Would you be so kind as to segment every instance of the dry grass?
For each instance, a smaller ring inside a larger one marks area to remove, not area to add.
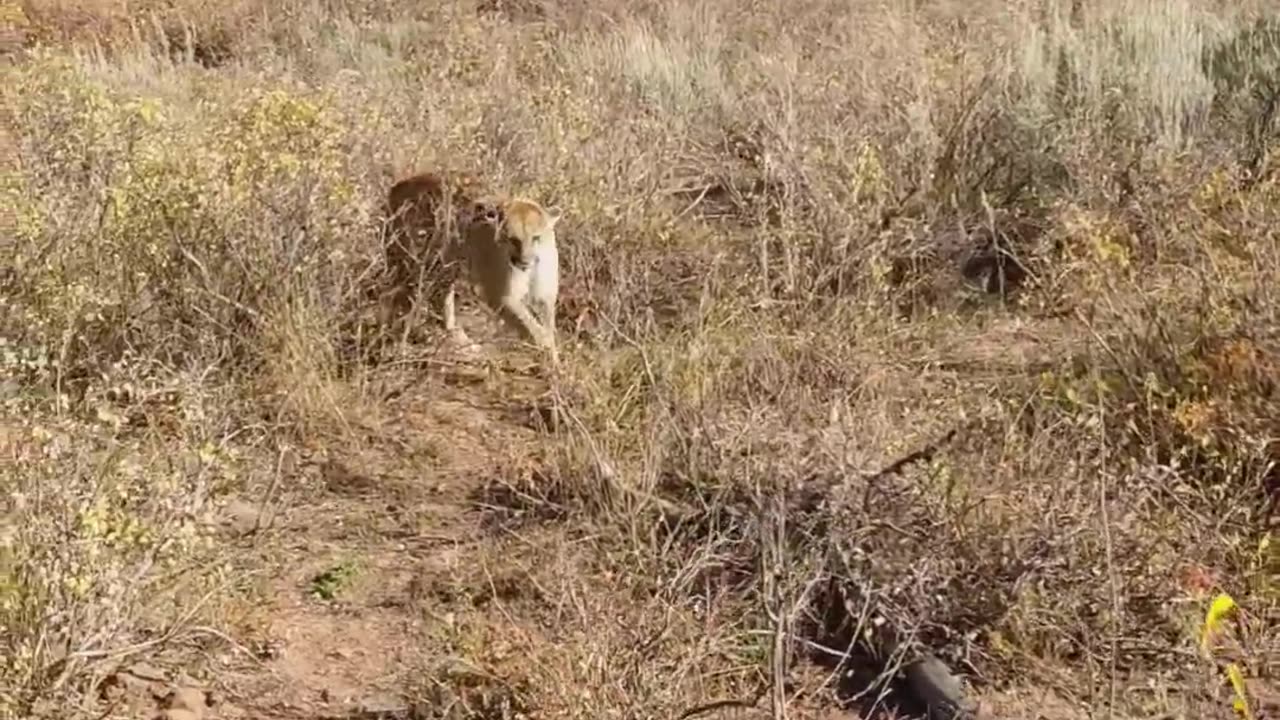
[[[1212,588],[1229,591],[1246,613],[1236,637],[1257,709],[1274,700],[1280,644],[1275,522],[1280,480],[1280,117],[1280,19],[1259,7],[1204,1],[1073,3],[673,2],[298,0],[280,3],[127,2],[0,2],[0,16],[20,43],[3,67],[0,275],[0,504],[6,526],[0,551],[0,713],[17,718],[64,708],[102,717],[99,685],[138,657],[181,664],[233,696],[258,681],[217,666],[213,645],[251,653],[273,633],[266,601],[294,591],[245,580],[346,552],[366,553],[349,608],[397,642],[397,690],[443,717],[675,717],[727,698],[774,717],[810,717],[839,706],[888,717],[896,666],[925,648],[947,660],[997,715],[1224,716],[1230,704],[1213,662],[1197,654],[1195,631]],[[463,169],[563,208],[562,370],[545,384],[506,364],[467,375],[420,345],[375,342],[382,199],[394,176],[439,167]],[[282,523],[249,547],[228,542],[214,519],[233,498],[280,508]],[[420,564],[395,613],[377,603]],[[422,550],[439,535],[453,550]]]

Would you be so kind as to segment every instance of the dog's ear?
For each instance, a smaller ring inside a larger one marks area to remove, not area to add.
[[[563,216],[561,209],[557,206],[551,206],[544,209],[549,227],[554,228],[562,218]]]

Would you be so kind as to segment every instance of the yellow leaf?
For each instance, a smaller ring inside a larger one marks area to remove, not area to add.
[[[1207,656],[1209,652],[1209,644],[1213,634],[1217,632],[1223,618],[1238,608],[1230,595],[1223,593],[1216,596],[1211,603],[1203,624],[1201,639],[1201,647]]]
[[[1246,720],[1253,720],[1253,715],[1249,705],[1247,692],[1242,673],[1237,664],[1231,662],[1226,669],[1226,673],[1235,694],[1232,707]]]

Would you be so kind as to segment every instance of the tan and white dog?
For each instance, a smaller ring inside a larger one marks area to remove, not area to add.
[[[562,215],[557,207],[544,208],[530,199],[497,197],[484,194],[474,179],[463,175],[448,177],[428,173],[398,181],[389,191],[388,210],[391,219],[385,251],[393,286],[385,301],[398,315],[406,311],[426,272],[439,267],[443,296],[439,302],[446,330],[458,341],[470,344],[465,333],[456,324],[456,285],[464,279],[477,288],[484,302],[522,335],[557,358],[555,319],[560,276],[555,228]]]

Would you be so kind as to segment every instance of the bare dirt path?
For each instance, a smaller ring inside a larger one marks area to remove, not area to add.
[[[337,436],[285,460],[275,480],[221,501],[219,540],[235,547],[232,575],[241,579],[237,598],[223,609],[229,634],[212,640],[203,659],[179,652],[169,664],[160,659],[161,674],[182,684],[184,667],[204,666],[196,678],[185,681],[206,693],[206,707],[195,709],[198,719],[410,717],[413,694],[422,690],[424,668],[448,652],[440,639],[453,625],[452,605],[475,599],[458,597],[455,581],[495,552],[492,537],[482,526],[486,488],[538,467],[538,431],[534,429],[535,406],[548,385],[529,359],[490,347],[482,357],[469,360],[439,358],[385,370],[367,390],[374,409]],[[161,696],[155,681],[137,695]],[[161,708],[174,701],[158,697]]]

